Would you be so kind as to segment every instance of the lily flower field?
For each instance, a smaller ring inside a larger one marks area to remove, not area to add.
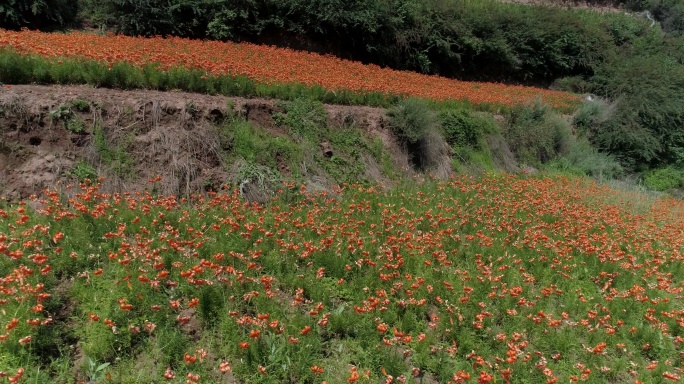
[[[37,55],[60,64],[60,59],[78,59],[103,63],[110,68],[117,63],[127,63],[139,68],[150,66],[162,72],[177,68],[183,68],[204,71],[204,79],[219,76],[243,76],[262,84],[298,84],[322,87],[330,91],[375,92],[388,95],[411,96],[439,101],[452,100],[464,101],[476,105],[480,104],[510,106],[528,103],[538,99],[558,109],[570,109],[578,104],[579,97],[568,93],[530,87],[503,84],[470,82],[389,69],[336,58],[332,56],[252,44],[194,40],[178,38],[140,38],[117,35],[100,36],[81,32],[61,33],[46,33],[26,30],[17,32],[0,29],[0,48],[11,48],[21,55]]]
[[[427,181],[387,189],[346,185],[333,192],[313,194],[294,184],[283,185],[281,197],[264,206],[242,202],[238,192],[228,190],[185,198],[157,196],[145,192],[105,194],[88,181],[77,188],[51,191],[20,204],[0,205],[0,374],[9,383],[24,382],[269,383],[407,383],[568,383],[644,383],[681,382],[684,365],[684,203],[670,198],[656,199],[614,190],[579,178],[491,175],[478,178],[458,175],[445,182]]]
[[[150,179],[147,191],[104,193],[99,181],[83,180],[79,186],[59,186],[20,202],[0,201],[0,383],[550,383],[681,383],[684,372],[684,203],[680,200],[615,190],[580,177],[486,174],[481,176],[455,175],[444,181],[417,178],[388,187],[345,184],[316,194],[293,182],[284,182],[276,196],[266,204],[249,203],[231,187],[183,198],[153,194],[162,179]],[[256,96],[237,87],[312,87],[332,94],[354,92],[507,108],[539,100],[559,110],[573,110],[579,103],[578,95],[514,85],[468,82],[377,67],[321,55],[265,46],[172,38],[141,38],[81,33],[12,32],[0,29],[0,78],[36,82],[46,79],[102,85],[121,84],[167,90],[181,84],[219,94],[222,78],[239,79],[226,94]]]

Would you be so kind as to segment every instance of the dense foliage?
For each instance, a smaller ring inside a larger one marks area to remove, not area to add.
[[[646,15],[627,16],[620,14],[599,16],[589,11],[578,12],[549,8],[504,4],[491,0],[470,1],[366,0],[341,1],[337,0],[249,0],[182,0],[160,1],[109,0],[97,2],[82,0],[82,10],[97,23],[105,24],[129,35],[173,35],[262,42],[330,53],[340,56],[398,68],[481,80],[543,82],[574,74],[588,75],[618,46],[632,41],[613,41],[615,25],[635,18],[647,25],[652,24]],[[647,4],[628,4],[632,9],[652,9],[656,16],[662,15],[663,29],[678,34],[674,26],[682,22],[674,16],[680,5],[653,1]]]
[[[65,27],[74,23],[79,7],[79,3],[72,0],[3,0],[0,4],[0,28],[12,28],[16,29],[25,27],[30,28],[52,29]]]
[[[678,64],[672,56],[658,52],[617,61],[609,68],[602,69],[595,79],[597,92],[616,101],[611,117],[595,124],[589,124],[587,132],[589,139],[599,147],[616,154],[624,164],[636,169],[665,164],[675,164],[684,165],[684,65]]]

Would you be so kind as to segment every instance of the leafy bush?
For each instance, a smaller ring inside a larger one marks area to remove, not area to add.
[[[307,139],[314,142],[319,141],[327,129],[327,112],[320,101],[302,98],[298,98],[290,102],[283,104],[286,111],[286,114],[277,114],[273,116],[279,124],[286,125],[289,129],[292,136],[300,140]]]
[[[647,11],[651,14],[644,17],[651,17],[659,22],[665,32],[673,36],[681,36],[684,32],[684,5],[678,0],[626,0],[625,3],[629,9],[637,11]]]
[[[425,137],[429,131],[437,130],[439,126],[439,121],[438,116],[435,111],[431,109],[429,103],[424,100],[413,98],[408,98],[398,103],[393,107],[388,110],[389,123],[396,135],[401,139],[411,144],[415,144]]]
[[[600,152],[589,144],[586,140],[580,140],[572,145],[568,153],[556,159],[549,163],[550,168],[563,172],[577,175],[590,176],[601,180],[610,179],[615,179],[621,176],[624,171],[620,163],[611,156],[607,154]]]
[[[678,188],[684,188],[684,170],[673,167],[667,167],[649,171],[645,173],[643,177],[644,183],[648,188],[660,191],[666,191]]]
[[[91,0],[79,0],[81,17],[102,28],[114,28],[119,32],[129,35],[139,36],[172,35],[191,37],[204,37],[208,16],[214,9],[211,3],[200,0],[105,0],[98,1]]]
[[[603,68],[595,75],[596,93],[617,100],[613,118],[586,125],[587,135],[591,142],[603,150],[613,154],[627,167],[637,170],[664,164],[682,163],[684,159],[684,121],[684,65],[676,63],[670,54],[645,52],[632,58],[620,60],[610,67]],[[644,41],[643,51],[648,50],[648,42]]]
[[[447,144],[451,147],[454,156],[452,160],[454,169],[458,170],[462,170],[462,166],[473,166],[478,170],[493,170],[494,166],[491,153],[484,139],[488,136],[496,133],[500,130],[491,115],[479,114],[466,109],[458,108],[450,108],[442,111],[439,115],[443,134]]]
[[[66,175],[70,177],[74,177],[82,182],[87,179],[93,181],[97,179],[98,175],[97,170],[85,161],[79,161],[75,167],[72,170],[67,172]]]
[[[568,151],[571,144],[571,134],[569,124],[551,111],[549,107],[536,100],[534,104],[512,108],[506,114],[506,122],[503,134],[510,148],[520,161],[534,164],[547,162]]]
[[[11,29],[29,28],[36,29],[48,29],[63,28],[74,23],[76,18],[78,7],[77,2],[72,0],[8,0],[0,4],[0,27]]]
[[[443,160],[448,150],[448,145],[440,131],[440,120],[438,114],[432,109],[427,101],[413,98],[407,98],[388,110],[389,123],[397,137],[406,144],[413,163],[418,168],[425,171],[432,170],[445,177],[448,171],[444,169],[444,164]]]
[[[490,115],[485,116],[477,114],[465,109],[448,109],[440,113],[441,126],[446,140],[449,145],[453,147],[472,147],[479,150],[483,144],[482,140],[486,135],[498,132],[498,127]]]
[[[605,123],[613,116],[616,105],[614,104],[609,104],[605,101],[600,99],[592,99],[582,102],[573,117],[572,123],[579,133],[584,135],[594,127]]]
[[[219,136],[222,147],[233,157],[239,159],[243,159],[247,164],[265,166],[272,169],[276,169],[278,165],[276,159],[278,158],[292,168],[297,169],[293,165],[300,161],[302,157],[301,148],[296,144],[286,137],[274,136],[256,128],[249,122],[239,118],[234,118],[224,123],[219,129]],[[263,156],[266,153],[271,156]]]
[[[114,174],[120,177],[129,177],[132,175],[134,162],[133,159],[126,149],[127,145],[125,143],[121,145],[117,143],[112,143],[107,136],[103,127],[97,125],[94,129],[94,146],[98,157],[102,164],[109,167]]]

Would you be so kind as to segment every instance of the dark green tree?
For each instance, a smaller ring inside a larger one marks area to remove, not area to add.
[[[74,23],[78,12],[78,5],[76,1],[70,0],[3,0],[0,4],[0,28],[13,29],[27,28],[34,29],[50,30],[58,28],[63,28]]]

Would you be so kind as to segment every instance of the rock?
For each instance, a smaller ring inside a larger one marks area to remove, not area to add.
[[[323,152],[324,156],[328,158],[332,157],[333,153],[332,147],[331,144],[327,141],[323,141],[320,145]]]

